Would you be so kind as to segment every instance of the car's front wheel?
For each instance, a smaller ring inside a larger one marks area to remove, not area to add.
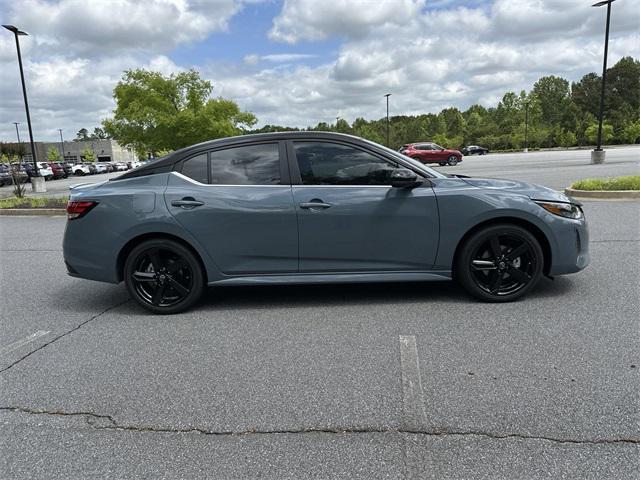
[[[198,301],[204,289],[204,277],[200,263],[192,251],[178,242],[166,239],[147,240],[135,247],[129,254],[126,260],[124,270],[124,279],[130,295],[142,306],[153,313],[164,314],[178,313],[191,307]]]
[[[544,257],[539,242],[529,231],[519,226],[505,224],[488,227],[473,234],[463,245],[456,260],[455,271],[455,278],[470,294],[482,300],[492,302],[507,302],[519,298],[536,285],[542,276]]]
[[[448,165],[453,166],[457,165],[459,161],[457,157],[454,155],[452,155],[448,158],[447,163]]]

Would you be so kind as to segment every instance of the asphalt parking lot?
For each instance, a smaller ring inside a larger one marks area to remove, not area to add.
[[[150,316],[130,302],[124,287],[68,278],[60,255],[64,217],[0,217],[1,276],[0,397],[0,478],[363,478],[516,478],[637,479],[640,464],[640,201],[593,201],[584,204],[591,231],[591,266],[579,274],[544,281],[524,300],[504,305],[476,303],[453,284],[437,283],[280,287],[213,288],[194,311],[174,316]],[[622,150],[605,165],[588,166],[588,151],[581,157],[543,155],[474,157],[444,171],[534,181],[560,189],[578,178],[638,173],[638,149]]]

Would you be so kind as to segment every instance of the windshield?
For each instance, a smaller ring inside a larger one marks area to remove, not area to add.
[[[380,144],[365,139],[361,139],[366,142],[375,146],[382,149],[392,157],[401,159],[404,162],[411,164],[415,169],[423,172],[428,175],[432,177],[441,178],[447,178],[447,175],[441,173],[407,156],[393,150]]]

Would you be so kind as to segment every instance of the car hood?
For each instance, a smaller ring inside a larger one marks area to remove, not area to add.
[[[534,200],[544,200],[551,201],[579,203],[562,193],[547,187],[520,181],[485,178],[460,178],[465,182],[475,187],[498,190],[502,190],[517,194],[525,195]]]

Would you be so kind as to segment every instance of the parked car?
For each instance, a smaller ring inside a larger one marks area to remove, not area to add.
[[[468,145],[470,146],[466,146],[460,151],[464,155],[475,155],[473,154],[484,155],[488,153],[489,153],[489,149],[475,145]]]
[[[128,166],[126,163],[122,162],[118,162],[115,164],[116,170],[117,171],[124,171],[128,170]]]
[[[63,163],[58,163],[64,170],[67,175],[72,175],[73,173],[73,163],[65,162],[61,162]]]
[[[108,171],[108,166],[104,163],[96,163],[92,165],[94,165],[97,173],[107,173]]]
[[[94,174],[98,173],[98,170],[94,162],[83,162],[83,166],[84,165],[89,168],[90,174]]]
[[[46,164],[51,168],[51,169],[53,173],[53,177],[54,179],[65,178],[68,176],[61,164],[54,162],[50,162]]]
[[[73,166],[73,174],[77,176],[91,175],[91,171],[89,167],[85,164],[80,163]]]
[[[16,180],[20,183],[26,183],[30,178],[26,170],[22,164],[14,163],[7,167],[10,168],[10,172]],[[13,183],[11,178],[9,184]]]
[[[462,161],[462,154],[459,150],[446,149],[434,143],[428,142],[423,143],[414,143],[403,145],[399,151],[399,152],[424,164],[431,163],[437,163],[442,166],[447,165],[454,166]]]
[[[10,166],[3,164],[0,163],[0,187],[7,185],[11,185],[12,183],[11,170]]]
[[[51,180],[53,177],[53,172],[46,162],[37,162],[38,166],[38,171],[39,175],[45,178],[45,180]],[[29,179],[35,176],[35,170],[32,162],[23,162],[21,165],[25,170],[28,175]]]
[[[72,187],[62,251],[70,276],[114,283],[125,282],[130,297],[153,313],[175,313],[192,307],[208,286],[399,281],[456,280],[472,295],[484,301],[503,302],[517,299],[532,289],[542,277],[578,272],[589,264],[588,230],[580,204],[553,189],[515,181],[448,176],[383,146],[356,137],[326,132],[286,132],[218,139],[176,151],[163,158],[105,182]]]

